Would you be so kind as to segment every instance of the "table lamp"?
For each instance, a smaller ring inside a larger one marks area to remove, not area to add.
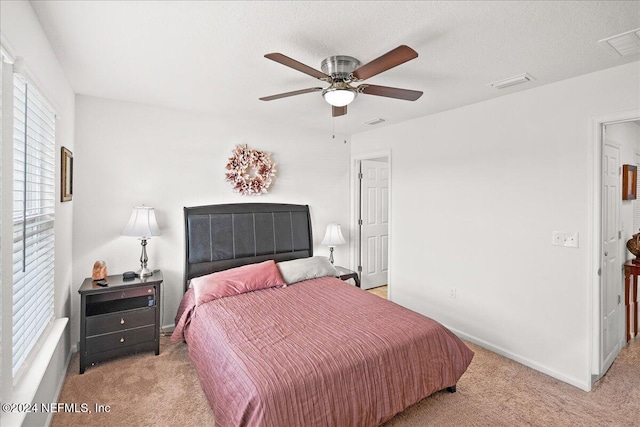
[[[152,275],[153,271],[147,268],[147,263],[148,259],[146,251],[147,240],[153,236],[162,235],[157,224],[154,208],[143,206],[141,207],[134,207],[130,218],[126,226],[122,232],[122,235],[136,237],[141,239],[142,251],[140,259],[141,269],[136,272],[136,275],[141,278],[147,277]]]
[[[327,227],[325,236],[321,243],[323,245],[329,246],[330,250],[330,255],[329,259],[332,265],[334,262],[333,253],[334,247],[338,245],[345,244],[346,241],[342,234],[341,229],[339,224],[334,223],[330,223]]]

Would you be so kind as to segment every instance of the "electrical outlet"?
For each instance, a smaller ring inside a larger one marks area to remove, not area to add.
[[[552,241],[553,245],[565,247],[569,247],[578,248],[579,244],[579,233],[575,232],[567,232],[553,231]]]
[[[576,232],[571,232],[573,233],[568,233],[566,237],[564,246],[567,247],[572,247],[577,248],[578,246],[578,233]]]
[[[456,299],[456,288],[451,288],[449,294],[450,298],[455,299]]]

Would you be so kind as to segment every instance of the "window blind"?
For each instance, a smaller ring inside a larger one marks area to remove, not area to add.
[[[18,75],[14,75],[14,119],[13,235],[13,373],[15,377],[39,338],[54,317],[54,233],[55,201],[55,114],[46,104],[33,85]]]

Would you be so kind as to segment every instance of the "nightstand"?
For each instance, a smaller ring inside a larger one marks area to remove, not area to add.
[[[338,273],[338,277],[342,280],[345,281],[351,279],[353,279],[357,287],[360,287],[360,280],[357,272],[348,269],[343,267],[337,266],[335,266],[336,269]]]
[[[122,275],[107,276],[106,281],[109,285],[104,287],[98,285],[90,278],[85,279],[79,290],[81,297],[80,341],[79,345],[80,361],[79,374],[84,373],[86,367],[98,362],[126,354],[154,350],[156,355],[159,355],[160,311],[162,272],[157,270],[153,275],[142,279],[137,277],[132,280],[123,280]]]

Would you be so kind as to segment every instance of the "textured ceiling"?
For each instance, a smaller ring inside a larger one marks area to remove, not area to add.
[[[222,117],[246,116],[249,120],[280,122],[313,130],[355,133],[373,128],[363,122],[380,116],[387,121],[379,127],[638,60],[638,55],[623,59],[597,40],[640,27],[640,1],[480,2],[372,2],[306,2],[36,1],[31,2],[75,91],[80,94],[215,114]],[[416,103],[361,94],[349,107],[348,115],[332,122],[331,109],[318,92],[267,102],[257,100],[262,96],[324,85],[314,78],[264,58],[265,53],[279,52],[319,70],[322,59],[334,55],[351,55],[365,63],[404,43],[419,52],[419,57],[370,79],[366,83],[420,90],[425,93]],[[533,82],[500,90],[488,87],[488,83],[525,72],[536,78]]]

